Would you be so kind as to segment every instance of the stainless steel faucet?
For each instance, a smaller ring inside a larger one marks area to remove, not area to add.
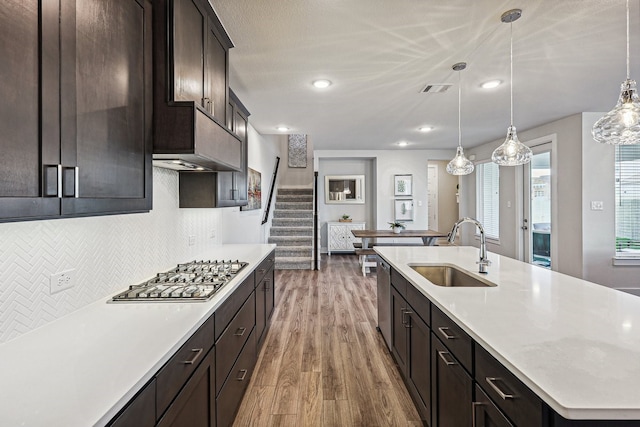
[[[479,273],[488,274],[487,267],[492,263],[487,259],[486,242],[484,229],[481,223],[475,219],[467,217],[463,217],[455,223],[450,233],[449,233],[447,241],[450,243],[454,242],[458,228],[461,224],[466,222],[470,222],[476,225],[479,230],[480,234],[480,243],[479,260],[477,263],[479,266]]]

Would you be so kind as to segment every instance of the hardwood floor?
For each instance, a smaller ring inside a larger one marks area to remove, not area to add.
[[[276,305],[269,332],[264,344],[253,376],[233,426],[422,426],[420,418],[379,332],[377,332],[376,273],[362,277],[355,255],[335,255],[323,257],[320,271],[300,270],[276,270]]]

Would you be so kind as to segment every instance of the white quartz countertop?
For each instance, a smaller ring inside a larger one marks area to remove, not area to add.
[[[152,377],[273,249],[276,245],[223,245],[213,248],[202,256],[206,259],[237,259],[250,263],[207,302],[165,303],[106,303],[112,295],[83,308],[0,346],[0,426],[50,427],[54,426],[81,427],[105,425]]]
[[[491,253],[488,275],[477,274],[478,249],[471,247],[393,247],[375,246],[376,252],[399,272],[522,381],[559,414],[568,419],[640,419],[640,298],[636,296]],[[434,285],[410,268],[409,264],[437,264],[451,263],[495,283],[497,287],[477,288],[446,288]]]

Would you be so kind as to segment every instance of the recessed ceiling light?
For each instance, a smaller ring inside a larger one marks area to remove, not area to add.
[[[481,88],[486,89],[490,89],[498,87],[502,82],[501,80],[491,80],[481,84]]]
[[[289,129],[289,128],[284,126],[281,126],[277,127],[277,130],[280,131],[285,132],[283,131],[288,131]]]
[[[433,127],[429,126],[424,126],[417,129],[421,132],[429,132],[433,130]]]
[[[409,144],[405,141],[400,141],[399,143],[398,141],[398,146],[403,147],[407,146]]]
[[[313,82],[313,86],[317,88],[325,88],[329,87],[332,83],[330,80],[324,79],[318,79],[320,80],[316,80]]]

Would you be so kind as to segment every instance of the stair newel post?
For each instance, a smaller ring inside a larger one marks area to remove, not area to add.
[[[318,183],[318,172],[314,170],[314,180],[313,191],[314,195],[313,212],[313,246],[314,256],[313,254],[314,262],[314,270],[318,270],[318,207],[318,193],[317,189]]]

